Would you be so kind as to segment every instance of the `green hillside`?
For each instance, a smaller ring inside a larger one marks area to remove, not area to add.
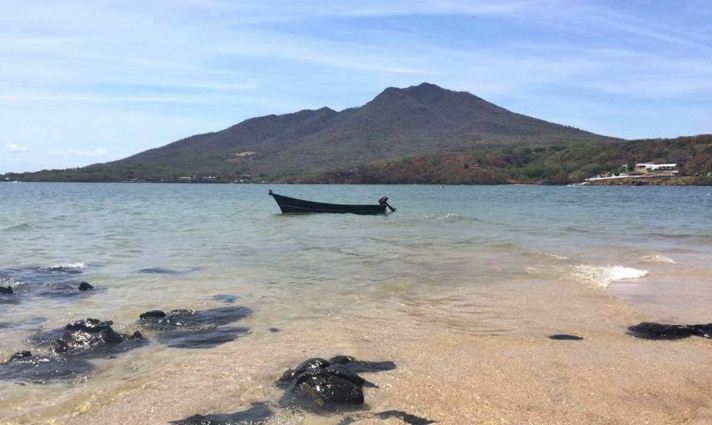
[[[712,136],[630,141],[607,137],[514,113],[468,93],[447,90],[432,84],[424,83],[403,89],[389,87],[365,105],[338,112],[328,108],[252,118],[221,131],[192,136],[118,161],[65,170],[50,170],[32,173],[8,173],[4,179],[28,181],[113,181],[202,182],[265,181],[359,183],[427,183],[472,184],[525,183],[558,184],[574,182],[605,172],[615,173],[623,164],[645,161],[676,162],[680,164],[681,175],[689,176],[685,184],[707,184],[707,172],[712,171]]]

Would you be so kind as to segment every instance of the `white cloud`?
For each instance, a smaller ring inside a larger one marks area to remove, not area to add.
[[[25,146],[17,144],[7,144],[5,147],[8,152],[16,153],[27,152],[29,149]]]

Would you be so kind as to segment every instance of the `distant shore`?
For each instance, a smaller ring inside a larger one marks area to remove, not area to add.
[[[415,182],[401,181],[394,182],[375,180],[357,180],[351,181],[347,179],[342,181],[309,179],[280,180],[262,181],[257,182],[247,181],[240,182],[219,180],[208,181],[152,180],[127,181],[73,180],[0,180],[0,183],[128,183],[137,184],[141,183],[162,184],[284,184],[327,185],[426,185],[463,186],[489,186],[512,185],[561,186],[712,186],[712,177],[700,176],[677,176],[673,177],[646,177],[627,177],[582,181],[584,182],[566,182],[556,183],[529,181],[480,182],[473,183],[467,182],[427,182],[419,181]]]

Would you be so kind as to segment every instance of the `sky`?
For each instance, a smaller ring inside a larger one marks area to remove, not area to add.
[[[449,89],[467,91],[513,111],[607,135],[625,138],[649,138],[712,133],[712,3],[708,0],[665,1],[655,0],[508,0],[300,1],[156,0],[29,1],[0,0],[0,172],[72,167],[118,159],[198,133],[220,130],[250,117],[327,106],[337,110],[362,105],[389,86],[405,87],[427,81]]]

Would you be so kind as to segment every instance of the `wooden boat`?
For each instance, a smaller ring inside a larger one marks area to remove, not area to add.
[[[366,205],[333,204],[309,201],[276,194],[269,190],[268,194],[274,198],[283,213],[348,213],[366,215],[386,214],[387,208],[392,212],[395,212],[395,208],[391,207],[388,203],[388,197],[379,198],[378,204]]]

